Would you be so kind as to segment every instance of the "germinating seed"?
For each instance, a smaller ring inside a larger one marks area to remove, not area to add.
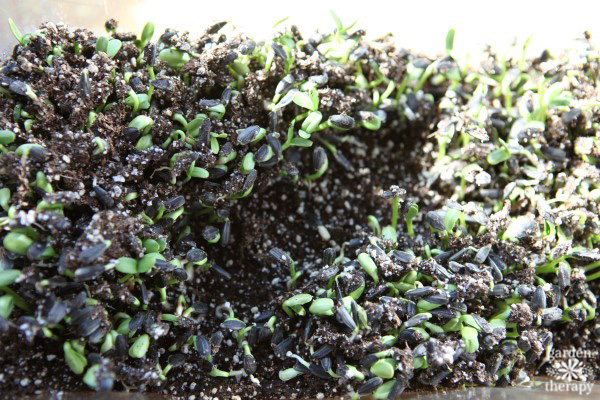
[[[429,295],[435,292],[435,288],[428,286],[418,288],[409,290],[404,293],[405,296],[411,298],[415,298],[424,297]]]
[[[532,308],[534,311],[546,309],[546,295],[543,288],[541,286],[537,286],[533,294],[532,303]]]
[[[313,353],[311,355],[312,358],[318,359],[322,358],[326,356],[332,352],[334,348],[333,346],[329,344],[325,344]]]
[[[372,392],[377,388],[383,384],[383,379],[379,377],[375,377],[370,379],[358,389],[357,393],[362,395],[363,394],[371,393]]]
[[[260,130],[260,126],[254,125],[244,129],[238,136],[237,138],[237,142],[242,145],[246,145],[248,144],[253,140]]]
[[[355,121],[352,117],[345,115],[334,115],[329,118],[329,123],[330,121],[331,125],[337,128],[346,130],[351,128],[354,127]]]
[[[79,282],[92,280],[100,276],[105,270],[104,265],[90,265],[92,266],[87,266],[76,269],[74,275],[74,279]]]
[[[294,339],[293,337],[289,337],[284,339],[279,342],[278,343],[274,349],[275,354],[280,358],[284,358],[286,354],[292,347],[294,343]]]

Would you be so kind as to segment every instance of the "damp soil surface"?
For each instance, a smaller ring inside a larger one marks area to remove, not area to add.
[[[146,46],[143,59],[130,34],[116,33],[123,45],[114,58],[95,50],[96,37],[87,31],[47,23],[43,28],[46,37],[34,36],[28,46],[17,46],[9,59],[4,61],[0,78],[11,93],[0,100],[0,128],[16,131],[19,143],[43,144],[44,150],[31,150],[26,159],[10,151],[0,157],[0,181],[11,190],[10,202],[20,210],[15,226],[35,225],[42,251],[49,245],[57,252],[57,258],[3,256],[4,262],[21,271],[17,292],[32,308],[29,313],[16,308],[1,338],[4,350],[0,355],[0,392],[12,398],[44,392],[80,391],[89,389],[64,363],[63,341],[104,335],[119,325],[113,318],[119,311],[134,316],[143,313],[141,330],[155,335],[145,358],[133,359],[116,346],[99,362],[113,381],[113,390],[140,390],[190,398],[315,398],[342,396],[351,389],[346,382],[323,379],[307,373],[290,382],[282,382],[278,372],[294,365],[287,351],[310,359],[307,342],[316,348],[325,343],[358,366],[368,353],[385,348],[376,341],[401,322],[376,303],[385,291],[367,279],[365,307],[374,330],[356,342],[345,342],[344,324],[314,318],[290,319],[280,305],[294,293],[313,292],[323,283],[319,275],[325,268],[324,249],[345,249],[351,258],[368,244],[372,230],[366,217],[372,215],[387,226],[393,205],[383,194],[395,185],[402,189],[402,206],[418,202],[420,215],[415,221],[415,239],[400,234],[397,247],[419,254],[443,241],[427,227],[423,216],[444,206],[455,191],[451,184],[428,179],[435,160],[431,134],[440,118],[436,105],[448,85],[426,88],[434,103],[413,95],[409,99],[414,121],[388,111],[385,124],[376,132],[358,126],[346,137],[329,128],[319,134],[344,156],[329,156],[329,167],[323,177],[309,182],[301,178],[313,172],[313,149],[291,147],[277,164],[257,166],[258,174],[252,183],[237,165],[223,175],[217,167],[225,149],[238,152],[238,160],[248,151],[257,152],[259,145],[244,146],[234,140],[235,132],[253,125],[268,127],[273,139],[283,141],[293,114],[288,108],[274,118],[264,107],[284,73],[285,62],[276,56],[271,72],[251,71],[236,94],[222,97],[231,78],[232,51],[238,56],[251,40],[239,34],[224,37],[215,26],[194,42],[184,34],[168,31],[160,39],[172,47],[198,54],[175,73],[161,61],[146,59],[155,49]],[[141,258],[145,251],[137,238],[166,240],[165,260],[183,259],[195,247],[207,252],[210,267],[187,269],[186,279],[180,281],[171,271],[150,273],[141,285],[112,269],[90,279],[70,280],[74,271],[124,257]],[[371,99],[361,90],[344,90],[354,82],[354,66],[324,62],[303,52],[290,73],[298,79],[326,74],[329,81],[319,92],[324,115],[353,115],[367,107]],[[256,365],[254,373],[228,378],[207,376],[213,365],[227,371],[244,370],[243,355],[233,334],[220,326],[229,309],[248,324],[264,325],[271,315],[277,316],[281,336],[297,338],[282,356],[273,351],[282,340],[255,337],[251,346]],[[225,119],[211,118],[211,131],[228,134],[216,156],[200,139],[190,146],[176,140],[169,146],[161,146],[179,126],[172,116],[179,112],[190,122],[198,112],[207,112],[207,98],[228,106]],[[495,253],[510,265],[539,252],[534,241],[516,245],[485,235],[452,239],[445,250],[454,252],[467,247],[494,246]],[[125,102],[130,90],[145,94],[151,84],[154,88],[151,109],[153,146],[143,150],[135,147],[141,133],[125,129],[134,116]],[[390,79],[401,83],[408,62],[417,56],[394,48],[385,38],[376,49],[366,48],[366,57],[377,61]],[[457,294],[474,313],[491,316],[488,275],[467,275]],[[492,377],[482,359],[466,359],[442,385],[492,384]],[[66,314],[78,321],[57,328],[55,337],[46,338],[40,322],[56,302],[64,304]],[[226,334],[221,345],[212,345],[212,361],[200,357],[188,339],[202,334],[210,339],[218,330]],[[285,249],[303,274],[295,291],[288,286],[289,269],[269,255],[273,248]],[[154,218],[159,207],[183,195],[186,213],[181,218]],[[178,314],[177,303],[182,296],[195,312],[165,329],[160,314]],[[592,323],[574,325],[555,336],[558,347],[573,345],[569,336],[573,329],[593,335]],[[516,284],[533,284],[534,267],[524,262],[525,267],[503,278]],[[185,362],[171,369],[166,380],[159,379],[155,365],[166,366],[173,352],[184,354]],[[203,234],[208,226],[216,226],[223,236],[228,223],[227,245],[210,243]],[[183,180],[192,160],[211,174],[209,179]],[[534,365],[507,355],[503,367],[512,361],[514,371],[507,384],[522,370],[535,371]],[[109,248],[89,262],[83,252],[101,241],[110,241]],[[389,281],[407,271],[405,263],[393,263],[381,272]],[[410,391],[433,386],[435,377],[425,374],[410,383]],[[339,285],[345,295],[356,288],[357,275],[348,274]],[[598,292],[597,281],[587,285],[573,280],[573,293]],[[530,324],[529,308],[513,311],[511,321]],[[452,348],[461,337],[456,332],[438,340]],[[154,67],[157,76],[151,79],[147,70],[131,63],[133,59]],[[33,99],[16,86],[25,81],[36,95]],[[167,288],[168,301],[160,300],[159,289],[172,279]],[[249,196],[234,201],[229,198],[251,187]],[[535,331],[529,336],[534,347],[543,341]],[[63,49],[61,55],[46,59],[56,45]],[[28,116],[34,116],[33,129],[24,127]],[[491,221],[503,225],[501,209]],[[53,189],[39,183],[41,171]],[[435,267],[432,262],[418,265],[420,271]],[[97,352],[102,342],[90,345],[88,352]],[[375,79],[377,73],[365,67],[368,78]],[[15,109],[21,110],[21,118],[15,121]],[[133,71],[127,81],[122,72]],[[40,200],[51,206],[40,209]],[[89,124],[90,111],[97,115]],[[103,143],[99,156],[97,139]],[[443,325],[443,316],[433,320]],[[405,348],[415,347],[406,339]]]

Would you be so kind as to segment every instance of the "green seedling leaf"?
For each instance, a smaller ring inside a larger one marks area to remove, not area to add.
[[[148,95],[144,93],[140,94],[137,95],[137,96],[139,104],[139,109],[149,109],[150,105],[149,101],[150,99]]]
[[[273,28],[279,27],[278,26],[286,21],[291,17],[287,16],[277,21],[273,26]]]
[[[291,307],[296,306],[303,305],[311,301],[312,299],[312,295],[304,293],[302,293],[291,297],[284,302],[287,306]]]
[[[468,314],[465,314],[460,317],[460,319],[461,321],[469,326],[478,330],[479,331],[480,330],[479,326],[475,320],[472,316]]]
[[[507,160],[511,157],[511,154],[509,150],[505,148],[494,150],[494,151],[487,155],[487,162],[492,165],[496,165]]]
[[[311,140],[302,138],[300,137],[294,137],[296,138],[292,139],[291,144],[292,146],[305,147],[311,147],[313,143]]]
[[[377,236],[381,236],[381,229],[380,224],[378,220],[375,216],[371,215],[370,214],[367,218],[368,227],[369,226],[372,230],[374,235]]]
[[[140,47],[145,47],[145,45],[149,43],[154,33],[154,29],[155,27],[153,22],[147,22],[144,26],[141,36],[141,43],[144,44]]]
[[[453,231],[455,225],[461,214],[461,211],[449,207],[444,216],[444,225],[447,232],[449,233]]]
[[[6,145],[10,144],[14,142],[16,138],[16,136],[14,132],[10,130],[0,130],[0,144],[2,145]]]
[[[195,118],[187,124],[186,131],[190,136],[196,137],[203,122],[206,118],[207,117],[201,116]]]
[[[110,350],[114,348],[115,339],[116,335],[116,331],[111,331],[110,333],[106,335],[100,350],[101,354],[103,354]]]
[[[65,360],[70,369],[76,374],[78,375],[82,374],[87,364],[87,359],[81,354],[75,350],[69,342],[65,342],[63,346]]]
[[[29,247],[33,244],[33,240],[24,234],[15,232],[10,232],[4,237],[3,244],[6,249],[14,253],[22,255],[26,254]]]
[[[218,120],[222,119],[224,115],[226,110],[225,105],[221,104],[217,104],[219,105],[213,106],[208,108],[210,116],[214,117]]]
[[[342,33],[343,31],[343,25],[341,20],[336,14],[333,10],[330,10],[330,14],[334,20],[338,33]]]
[[[145,133],[149,130],[153,123],[153,121],[150,117],[143,115],[138,115],[130,122],[128,126],[137,128],[140,131]]]
[[[322,113],[318,111],[312,111],[308,116],[303,122],[301,129],[309,134],[313,133],[316,130],[320,123],[322,119]]]
[[[407,226],[407,231],[410,237],[413,238],[414,236],[413,224],[413,220],[418,214],[419,209],[418,204],[414,203],[409,206],[409,207],[405,215],[405,219]]]
[[[362,126],[367,129],[374,131],[378,130],[381,126],[381,120],[378,116],[373,113],[367,113],[361,120],[361,126]]]
[[[448,332],[455,331],[459,330],[460,322],[459,318],[452,318],[442,327],[445,332]]]
[[[433,334],[440,334],[444,333],[444,329],[438,325],[428,322],[424,322],[423,325]]]
[[[10,31],[20,44],[24,45],[27,43],[24,43],[24,38],[22,34],[12,19],[13,18],[9,18],[8,21]]]
[[[311,98],[312,104],[312,111],[316,111],[318,109],[319,103],[319,99],[317,90],[311,90],[309,93]]]
[[[91,366],[86,372],[83,378],[83,382],[91,388],[94,389],[98,388],[97,387],[97,382],[96,375],[98,372],[100,368],[100,364],[96,364],[92,366]]]
[[[10,189],[8,188],[3,188],[1,189],[0,190],[0,206],[7,212],[10,207]]]
[[[129,274],[134,274],[138,272],[137,261],[136,259],[128,257],[122,257],[117,260],[117,262],[114,268],[118,271],[122,273]]]
[[[146,150],[152,146],[153,145],[152,136],[150,135],[145,135],[140,138],[136,144],[136,149],[141,150]]]
[[[99,36],[96,42],[95,48],[97,52],[102,52],[107,53],[108,46],[109,40],[106,36]]]
[[[10,206],[11,193],[9,188],[4,188],[0,189],[0,206],[6,211],[8,211]]]
[[[154,253],[159,252],[159,247],[160,247],[157,241],[153,239],[146,239],[142,241],[142,244],[145,250],[145,252],[150,253]]]
[[[360,253],[357,259],[360,264],[367,273],[373,280],[377,285],[379,281],[378,275],[378,271],[377,267],[375,263],[370,256],[366,253]]]
[[[14,269],[8,269],[6,270],[0,271],[0,288],[6,286],[7,286],[15,282],[15,281],[19,276],[21,272],[20,270]]]
[[[307,109],[313,111],[315,111],[313,100],[309,94],[305,92],[297,91],[292,100],[293,102],[299,106]]]
[[[428,366],[425,355],[421,357],[417,357],[413,358],[413,362],[412,364],[414,369],[422,369],[427,368],[427,366]]]
[[[148,253],[140,260],[137,266],[137,272],[140,273],[145,273],[149,271],[153,268],[155,264],[157,259],[163,259],[164,261],[164,258],[161,254],[157,253]]]
[[[139,336],[132,345],[129,349],[128,354],[133,358],[143,358],[146,354],[148,350],[150,342],[150,338],[148,334],[144,334]]]
[[[14,307],[14,299],[12,295],[8,294],[5,295],[0,297],[0,316],[5,319],[8,319]]]
[[[309,294],[301,293],[290,298],[283,302],[282,307],[289,317],[293,317],[293,312],[299,315],[305,315],[305,311],[302,305],[306,304],[312,300],[312,296]]]
[[[163,49],[159,54],[159,59],[164,62],[170,67],[176,69],[180,68],[190,61],[191,58],[189,54],[186,52],[171,48]]]
[[[320,316],[330,316],[334,314],[334,303],[332,299],[328,298],[321,298],[314,300],[309,309],[312,314]]]
[[[390,380],[377,388],[373,393],[373,397],[376,399],[388,399],[390,394],[390,392],[397,381],[393,380]]]
[[[462,338],[465,343],[465,350],[469,353],[473,353],[477,351],[479,347],[478,336],[477,338],[478,332],[476,329],[469,326],[463,326],[460,330]]]
[[[455,29],[451,28],[447,33],[446,38],[446,54],[448,54],[449,55],[452,51],[454,46],[455,30]]]
[[[435,309],[441,306],[438,304],[431,303],[423,299],[419,299],[417,303],[417,306],[419,310],[423,311],[427,311]]]
[[[395,365],[393,359],[382,359],[377,361],[371,366],[370,371],[373,375],[377,376],[384,379],[389,379],[393,378],[394,374]]]
[[[238,74],[242,76],[246,76],[250,73],[250,69],[249,68],[245,63],[238,61],[234,61],[231,65],[232,69]]]
[[[564,96],[558,96],[551,99],[548,104],[551,107],[555,107],[568,106],[571,102],[571,98]]]
[[[390,225],[386,226],[382,229],[382,237],[386,240],[388,240],[394,243],[398,242],[397,241],[397,232],[396,230],[393,226]]]
[[[108,42],[107,46],[107,50],[106,52],[109,57],[112,58],[117,54],[120,49],[122,45],[121,41],[117,39],[112,39]]]
[[[160,318],[161,318],[162,321],[165,321],[173,323],[177,323],[179,321],[179,317],[177,315],[171,314],[162,314]]]
[[[209,173],[206,169],[199,167],[194,167],[189,171],[189,175],[192,177],[196,178],[205,179],[209,177]]]
[[[241,172],[244,174],[248,174],[255,166],[254,154],[251,152],[247,152],[249,153],[246,153],[242,160],[241,167]]]
[[[303,373],[293,368],[288,368],[288,369],[280,371],[279,374],[279,379],[285,382],[290,380],[303,374]]]

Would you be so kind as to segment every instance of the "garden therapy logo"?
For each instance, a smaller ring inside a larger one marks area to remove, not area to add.
[[[594,351],[578,349],[571,349],[567,350],[553,350],[550,355],[550,365],[547,370],[548,374],[551,379],[544,384],[547,391],[560,392],[573,392],[582,395],[588,395],[592,393],[594,382],[587,382],[594,379],[595,373],[593,367],[587,362],[599,357],[598,351]]]

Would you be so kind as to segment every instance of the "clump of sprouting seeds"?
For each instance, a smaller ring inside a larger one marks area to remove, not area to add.
[[[43,164],[52,153],[36,135],[36,106],[52,103],[35,83],[2,75],[0,94],[16,101],[11,124],[0,130],[0,152],[31,172],[25,184],[1,179],[0,198],[3,251],[0,255],[0,334],[15,326],[29,342],[40,336],[62,344],[64,363],[93,390],[109,390],[127,378],[112,362],[145,367],[148,379],[158,384],[187,362],[197,362],[208,377],[242,377],[257,374],[261,361],[256,348],[268,342],[282,367],[278,378],[288,382],[306,373],[324,381],[336,380],[351,387],[350,397],[397,398],[415,378],[434,387],[470,362],[482,363],[490,375],[488,385],[504,385],[522,379],[522,365],[538,361],[551,345],[553,332],[565,325],[596,322],[597,299],[590,287],[600,278],[598,202],[600,189],[595,171],[600,152],[592,115],[599,103],[579,98],[567,81],[528,67],[524,46],[518,56],[500,58],[491,70],[461,68],[454,56],[454,30],[448,31],[445,56],[436,60],[407,59],[400,83],[387,76],[373,48],[332,13],[337,29],[316,40],[304,39],[292,28],[263,43],[247,42],[221,56],[228,80],[217,90],[198,95],[192,108],[158,112],[160,94],[176,91],[176,80],[188,86],[199,55],[188,40],[169,29],[153,43],[154,24],[148,23],[133,44],[117,38],[116,24],[107,24],[107,35],[91,41],[96,57],[111,59],[113,80],[126,83],[119,99],[100,99],[90,66],[77,70],[76,94],[83,102],[102,102],[89,111],[80,131],[90,135],[90,158],[109,162],[117,140],[129,142],[132,163],[139,154],[169,161],[153,167],[151,179],[159,179],[176,195],[147,200],[145,190],[109,191],[109,182],[88,182],[95,206],[108,211],[128,209],[143,225],[126,242],[91,234],[94,228],[68,246],[52,239],[41,225],[52,219],[55,232],[70,228],[68,208],[80,198],[67,199]],[[201,323],[210,309],[184,289],[209,269],[229,280],[235,275],[215,263],[215,254],[235,241],[235,215],[228,210],[233,202],[252,195],[265,170],[280,165],[279,173],[309,187],[327,174],[334,160],[345,171],[354,171],[353,161],[342,154],[337,138],[352,135],[357,128],[378,132],[391,117],[405,123],[417,122],[428,112],[438,113],[428,185],[449,185],[451,194],[441,209],[419,201],[411,190],[394,185],[382,193],[391,208],[389,224],[377,212],[361,221],[371,229],[323,254],[321,271],[277,247],[270,249],[271,262],[285,267],[286,289],[278,307],[249,319],[229,302],[217,307],[218,327],[212,333]],[[330,81],[325,67],[319,75],[300,72],[299,53],[352,70],[354,83],[347,88],[368,100],[358,110],[337,114],[329,111],[322,96]],[[265,116],[240,127],[229,117],[251,74],[259,73],[276,82],[264,104]],[[567,148],[544,138],[557,117],[577,135],[572,151],[585,166],[567,166]],[[119,137],[107,137],[96,126],[116,106],[128,119]],[[309,167],[291,174],[285,165],[291,152],[311,147]],[[44,265],[34,289],[45,296],[37,305],[22,287],[33,279],[25,265]],[[9,28],[22,48],[45,35],[43,30],[23,35],[9,18]],[[233,346],[242,369],[223,367],[220,346]],[[362,359],[352,358],[335,337],[364,346]],[[42,58],[50,67],[71,48],[56,45]],[[118,304],[88,289],[106,284]],[[231,179],[228,191],[214,195],[215,181]],[[91,50],[75,41],[72,52],[81,58]],[[129,69],[119,69],[123,58],[135,50]],[[206,32],[214,36],[225,24],[216,24]],[[513,254],[531,254],[529,264]],[[445,93],[438,101],[430,91]],[[78,290],[60,291],[70,285]],[[528,215],[515,215],[522,208]]]

